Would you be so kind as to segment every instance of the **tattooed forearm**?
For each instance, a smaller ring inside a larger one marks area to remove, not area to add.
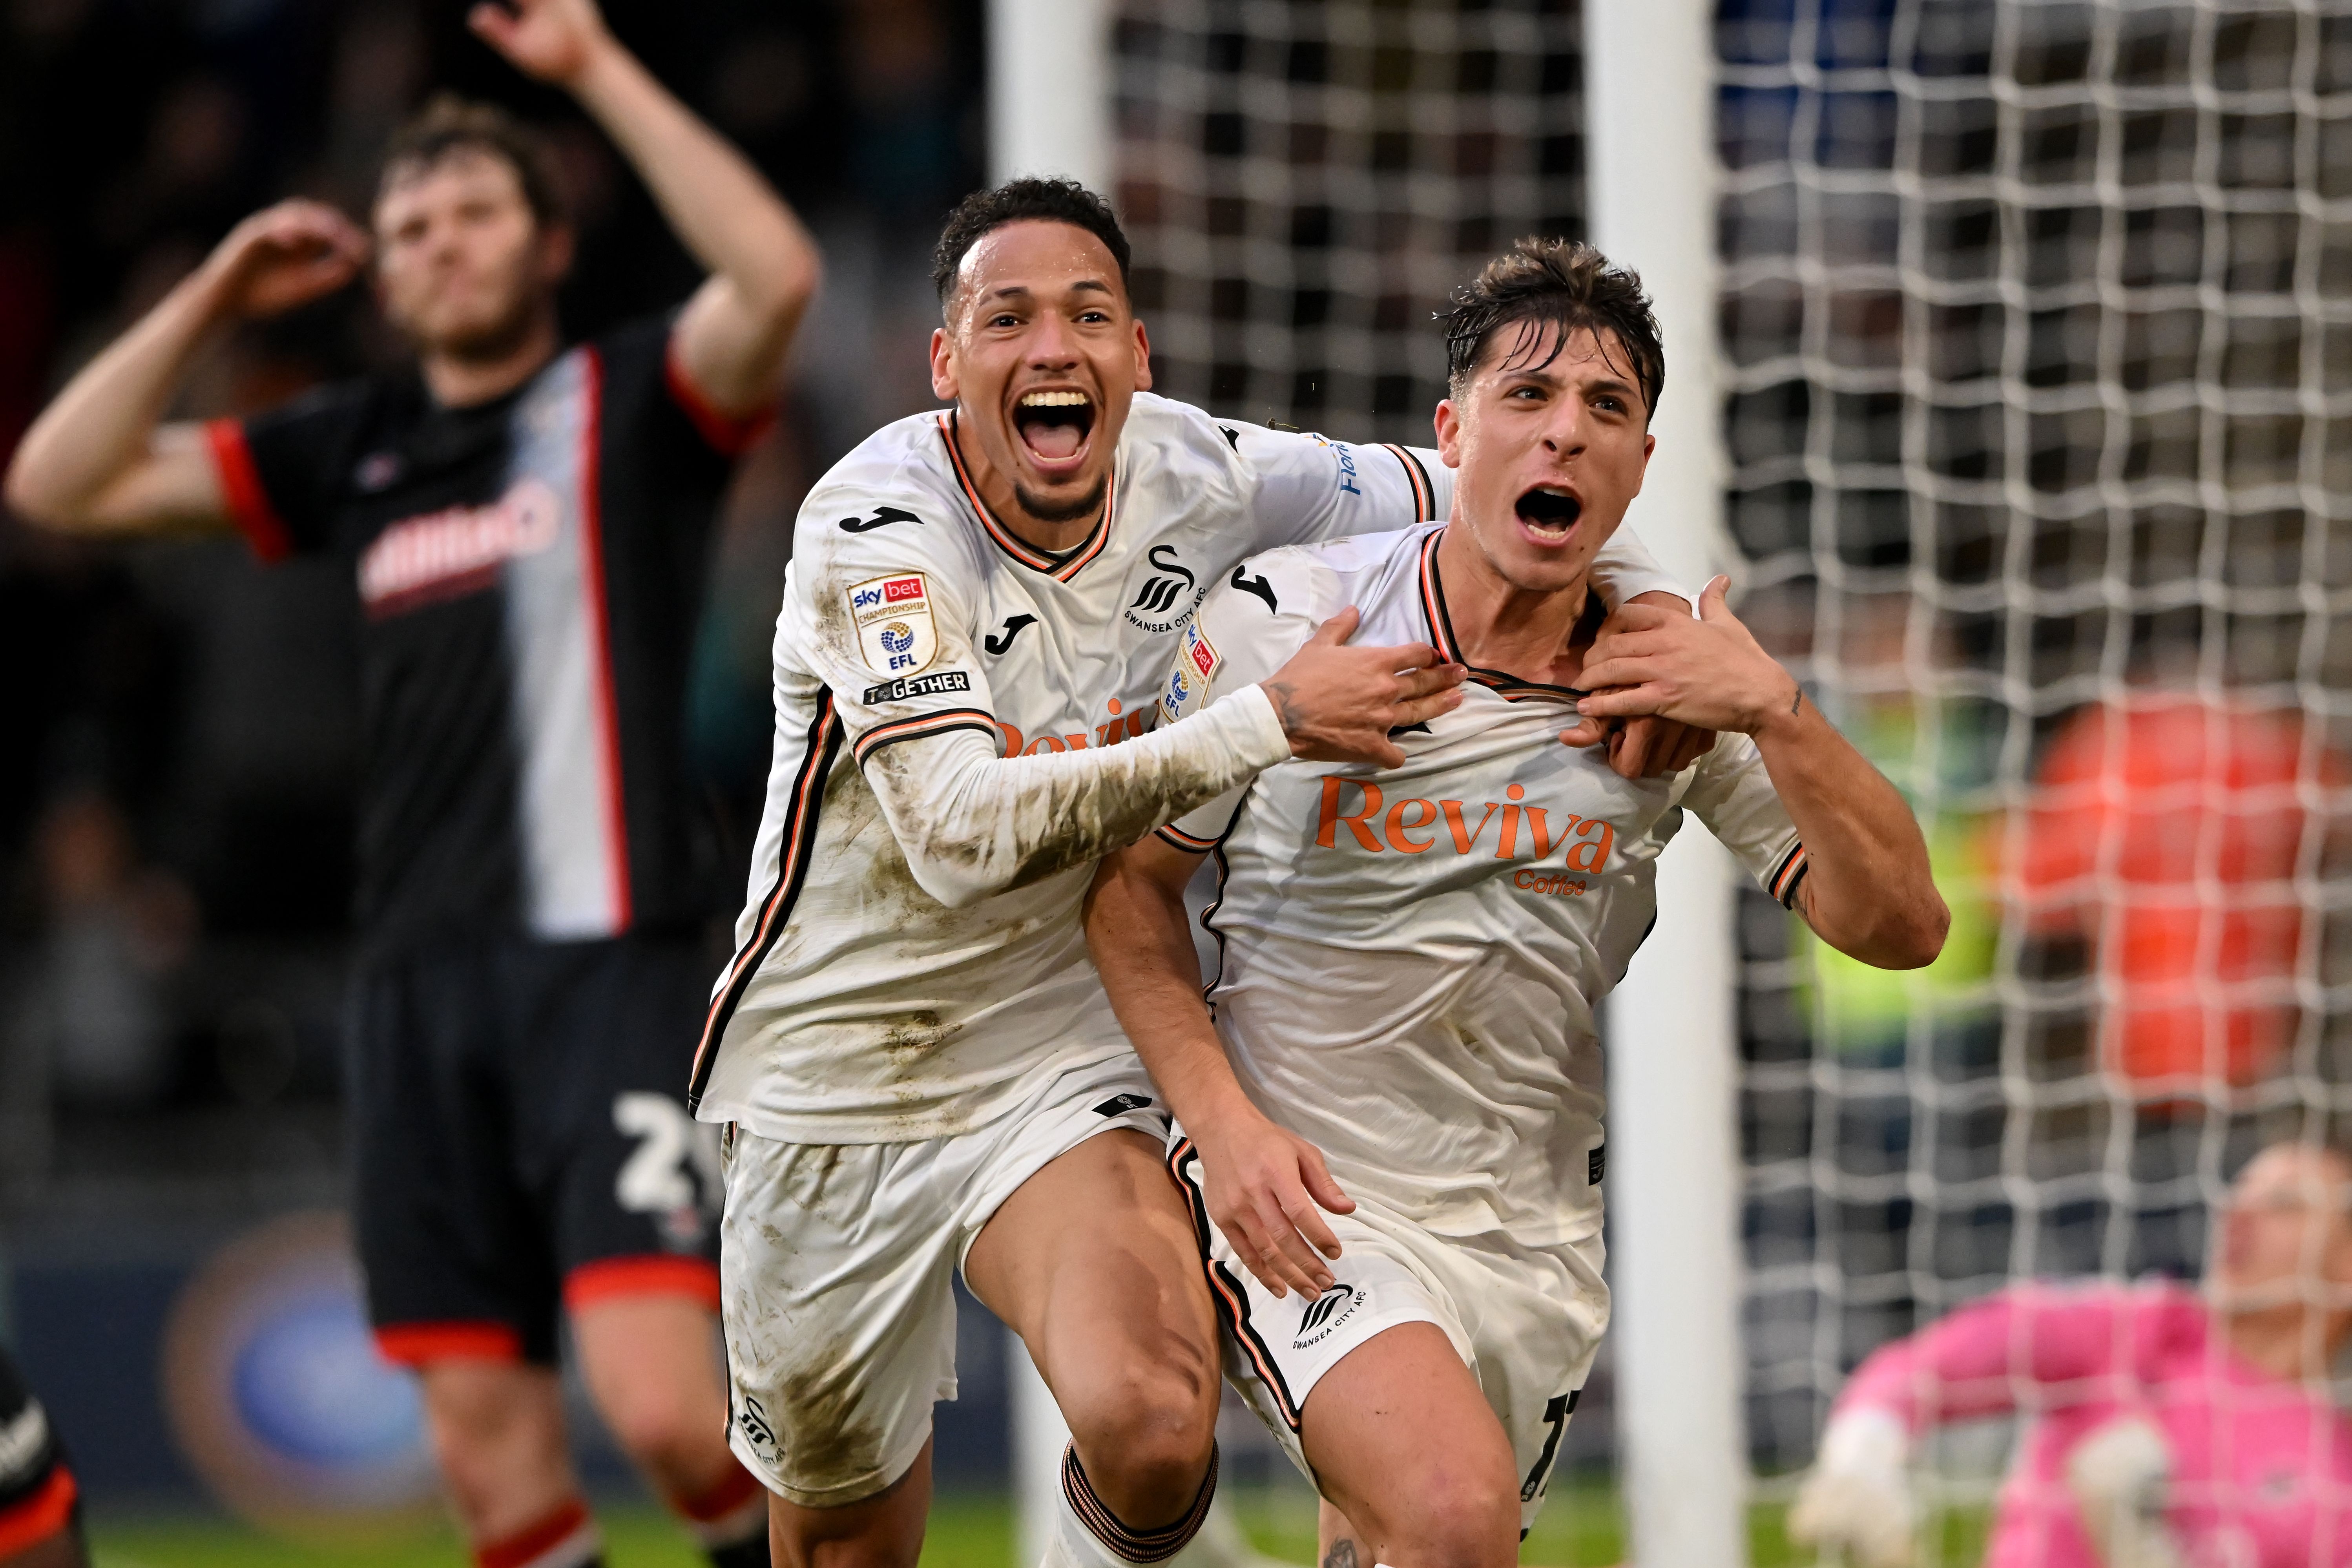
[[[1271,701],[1286,733],[1295,732],[1298,721],[1296,711],[1297,693],[1291,682],[1276,679],[1270,679],[1259,683]]]

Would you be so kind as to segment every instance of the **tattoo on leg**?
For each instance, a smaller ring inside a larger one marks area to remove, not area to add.
[[[1803,695],[1801,689],[1796,695],[1791,706],[1790,712],[1792,716],[1798,713],[1803,701]]]
[[[1323,1558],[1321,1568],[1359,1568],[1359,1557],[1356,1543],[1352,1539],[1342,1538],[1334,1542]]]

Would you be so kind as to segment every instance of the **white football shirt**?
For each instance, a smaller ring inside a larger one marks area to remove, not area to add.
[[[961,467],[949,411],[886,426],[827,472],[803,505],[774,647],[777,728],[769,792],[733,959],[718,982],[691,1084],[698,1114],[783,1141],[831,1143],[917,1141],[964,1131],[1019,1102],[1036,1079],[1127,1049],[1085,947],[1079,910],[1094,858],[1288,752],[1262,694],[1208,714],[1218,777],[1169,757],[1139,769],[1171,735],[1122,750],[1150,729],[1167,661],[1201,597],[1263,548],[1410,524],[1450,510],[1452,476],[1431,453],[1264,429],[1139,393],[1122,435],[1102,520],[1080,545],[1057,557],[1028,546],[989,510]],[[1632,542],[1612,554],[1612,591],[1622,597],[1674,585]]]
[[[1695,765],[1670,778],[1629,782],[1610,770],[1602,749],[1562,745],[1579,693],[1475,668],[1459,708],[1397,738],[1407,760],[1396,770],[1287,761],[1159,831],[1171,845],[1215,854],[1220,891],[1204,916],[1219,957],[1208,994],[1242,1085],[1275,1121],[1315,1143],[1349,1194],[1445,1236],[1505,1231],[1529,1246],[1583,1241],[1601,1226],[1604,1078],[1594,1013],[1654,923],[1655,860],[1686,810],[1695,814],[1784,902],[1803,875],[1804,853],[1750,739],[1727,733]],[[1350,604],[1363,610],[1362,638],[1430,641],[1458,660],[1435,557],[1438,525],[1255,556],[1207,599],[1186,633],[1162,696],[1171,720],[1280,668],[1322,618]]]

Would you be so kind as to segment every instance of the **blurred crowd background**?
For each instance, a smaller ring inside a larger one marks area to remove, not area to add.
[[[153,1342],[176,1282],[226,1237],[271,1213],[339,1205],[343,1193],[336,1058],[351,887],[355,727],[349,581],[327,562],[257,570],[238,541],[102,547],[61,540],[0,513],[0,1331],[27,1349],[96,1490],[172,1480],[168,1445],[157,1444]],[[0,462],[50,392],[189,269],[238,217],[289,194],[320,196],[364,219],[385,135],[435,89],[506,103],[546,128],[557,147],[583,243],[562,307],[577,333],[681,300],[698,278],[641,184],[567,98],[524,80],[467,32],[464,0],[9,0],[0,6]],[[812,478],[881,422],[930,405],[924,353],[937,312],[927,273],[938,217],[983,174],[979,0],[706,0],[686,6],[614,0],[608,20],[659,76],[751,156],[813,225],[828,258],[827,290],[799,341],[782,418],[740,467],[719,534],[687,743],[746,857],[769,752],[768,645],[795,509]],[[400,354],[359,288],[218,343],[173,415],[185,418],[247,412]]]
[[[324,564],[259,573],[234,542],[110,549],[68,542],[0,521],[0,940],[5,940],[0,1167],[14,1190],[166,1172],[189,1182],[332,1170],[331,1121],[297,1116],[261,1133],[247,1113],[331,1103],[336,960],[349,899],[353,730],[344,584]],[[636,180],[565,98],[524,81],[466,32],[463,3],[290,0],[12,0],[0,23],[0,454],[68,373],[134,320],[242,215],[296,192],[365,215],[383,138],[434,87],[510,104],[551,130],[583,228],[582,260],[562,300],[567,329],[579,333],[682,300],[697,276]],[[937,216],[980,178],[978,5],[935,0],[653,5],[619,0],[610,20],[655,70],[751,155],[815,226],[831,263],[827,293],[800,344],[784,419],[744,464],[728,501],[689,741],[701,771],[747,835],[768,752],[767,647],[791,516],[810,478],[881,422],[930,404],[922,353],[935,310],[925,274]],[[221,343],[175,413],[185,417],[245,412],[400,354],[356,289]]]

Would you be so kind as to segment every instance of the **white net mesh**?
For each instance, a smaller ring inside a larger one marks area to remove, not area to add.
[[[2352,666],[2338,618],[2352,580],[2352,16],[2309,5],[1906,4],[1723,6],[1718,27],[1731,527],[1749,563],[1747,613],[1804,666],[1825,706],[1918,806],[1957,923],[1944,961],[1906,980],[1828,962],[1767,902],[1745,913],[1751,1436],[1767,1468],[1804,1460],[1844,1373],[1879,1342],[2014,1279],[2201,1271],[2210,1211],[2248,1152],[2272,1136],[2322,1136],[2347,1097],[2339,1004],[2345,879],[2327,849]]]
[[[1137,250],[1136,296],[1152,334],[1159,389],[1233,416],[1329,429],[1352,438],[1429,441],[1429,413],[1443,393],[1444,353],[1430,316],[1470,267],[1520,234],[1580,230],[1583,160],[1576,12],[1560,5],[1413,5],[1362,0],[1139,0],[1127,7],[1118,29],[1119,205]]]
[[[2248,1152],[2273,1136],[2329,1136],[2352,1101],[2352,1037],[2341,1024],[2350,882],[2333,844],[2352,731],[2352,5],[1904,0],[1722,0],[1717,24],[1729,526],[1745,557],[1742,610],[1919,809],[1956,924],[1934,969],[1892,978],[1828,960],[1760,895],[1741,911],[1750,1433],[1759,1469],[1780,1473],[1811,1458],[1830,1399],[1869,1350],[1969,1300],[2025,1278],[2200,1273],[2214,1205]],[[1172,0],[1131,5],[1120,35],[1122,187],[1165,388],[1227,413],[1394,438],[1421,435],[1443,365],[1428,315],[1447,286],[1517,232],[1582,233],[1579,23],[1568,6]]]

